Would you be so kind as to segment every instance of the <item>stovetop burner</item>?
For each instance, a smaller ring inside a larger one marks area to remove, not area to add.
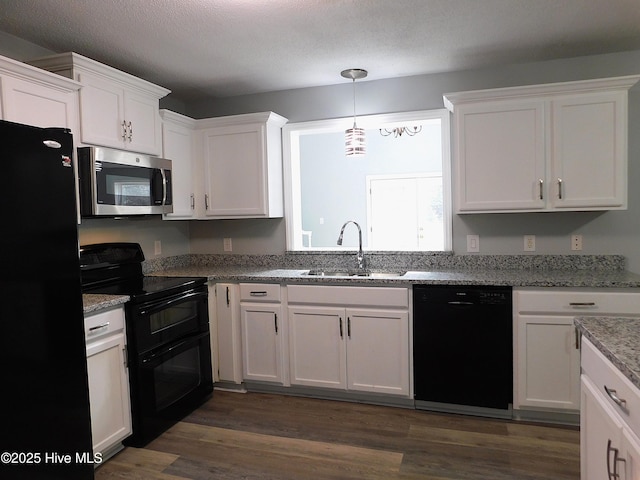
[[[83,293],[92,293],[122,295],[129,295],[133,301],[146,301],[157,295],[166,296],[205,284],[207,279],[203,277],[186,277],[144,276],[142,272],[142,263],[145,258],[139,243],[104,243],[81,246],[80,252]]]

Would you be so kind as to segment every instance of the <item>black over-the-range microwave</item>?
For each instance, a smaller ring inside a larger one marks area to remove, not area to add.
[[[92,146],[93,147],[78,147],[78,162],[80,197],[80,208],[82,217],[143,215],[171,213],[173,209],[172,202],[171,160],[124,151]]]

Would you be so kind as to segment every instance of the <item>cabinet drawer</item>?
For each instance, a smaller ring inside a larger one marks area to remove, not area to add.
[[[240,301],[263,302],[280,302],[280,290],[281,288],[279,284],[270,284],[248,283],[240,283]]]
[[[124,330],[124,315],[123,308],[117,308],[86,316],[84,320],[85,336],[86,342],[102,336]]]
[[[408,308],[409,302],[408,289],[393,287],[360,287],[338,286],[315,286],[291,285],[287,288],[288,303],[326,305],[379,307],[396,308]]]
[[[583,337],[582,346],[582,373],[590,378],[608,404],[627,422],[636,434],[640,431],[640,390],[636,387],[587,339]],[[615,397],[621,400],[616,403]]]
[[[549,289],[536,291],[518,290],[514,292],[514,304],[518,312],[546,312],[560,314],[564,313],[572,315],[589,315],[618,314],[640,315],[640,292],[637,288],[626,291],[615,290],[607,291],[597,289],[563,290]]]

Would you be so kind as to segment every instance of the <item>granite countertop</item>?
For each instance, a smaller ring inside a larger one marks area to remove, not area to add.
[[[123,295],[114,295],[92,294],[83,294],[83,311],[85,315],[94,312],[124,304],[129,300],[129,296]]]
[[[580,332],[593,343],[595,347],[619,369],[636,387],[640,388],[640,318],[622,317],[576,317],[574,322]]]
[[[603,288],[640,288],[640,275],[623,270],[560,270],[538,269],[485,269],[477,270],[455,269],[441,269],[429,271],[409,271],[401,276],[386,276],[378,274],[374,277],[353,277],[313,276],[307,274],[310,269],[298,269],[238,266],[194,266],[168,268],[152,272],[150,275],[165,276],[192,276],[205,277],[212,281],[296,283],[317,284],[377,284],[407,286],[414,284],[453,285],[501,285],[517,287],[580,287]]]
[[[316,276],[307,274],[310,269],[345,270],[346,265],[354,266],[355,259],[353,252],[328,252],[307,251],[303,252],[287,252],[283,255],[246,255],[190,254],[154,259],[143,262],[144,275],[160,276],[204,277],[213,282],[257,282],[287,284],[372,285],[409,287],[415,284],[436,285],[487,285],[521,287],[614,288],[640,288],[640,275],[624,270],[625,258],[619,255],[456,255],[451,252],[367,252],[367,260],[372,272],[376,272],[376,276]],[[102,295],[84,295],[85,313],[111,307],[127,301],[127,297],[117,297]],[[403,272],[403,275],[386,275],[380,272]]]

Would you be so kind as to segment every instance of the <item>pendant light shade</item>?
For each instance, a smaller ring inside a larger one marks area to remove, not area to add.
[[[361,69],[348,69],[341,72],[341,77],[352,79],[353,83],[353,115],[354,119],[353,128],[347,129],[345,132],[345,152],[346,156],[364,156],[366,153],[366,142],[365,129],[357,127],[356,122],[355,82],[355,80],[367,77],[368,71]]]
[[[353,128],[345,130],[345,152],[346,156],[364,156],[366,153],[366,141],[365,130],[356,126],[355,121]]]

